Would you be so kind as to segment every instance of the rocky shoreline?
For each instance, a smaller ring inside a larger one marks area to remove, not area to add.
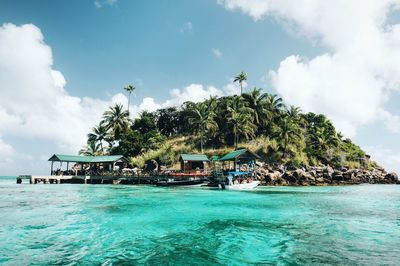
[[[361,169],[349,169],[344,167],[340,169],[334,169],[329,166],[320,166],[290,169],[286,169],[282,166],[278,167],[273,167],[263,164],[258,165],[257,174],[262,185],[273,186],[316,186],[339,185],[371,184],[400,184],[400,181],[396,173],[387,173],[384,168],[378,166],[371,170]]]

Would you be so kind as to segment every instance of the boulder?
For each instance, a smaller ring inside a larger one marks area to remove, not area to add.
[[[296,177],[295,176],[293,171],[286,171],[282,176],[282,178],[286,180],[287,181],[289,182],[287,183],[296,183],[297,181]]]
[[[396,183],[399,179],[397,174],[393,172],[391,173],[385,174],[387,175],[383,178],[386,180],[391,182],[392,183]]]

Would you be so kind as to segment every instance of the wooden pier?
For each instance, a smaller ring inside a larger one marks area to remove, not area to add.
[[[21,185],[24,181],[30,184],[154,184],[160,180],[164,180],[167,178],[164,176],[115,176],[79,176],[53,175],[45,176],[21,175],[16,178],[16,183]]]

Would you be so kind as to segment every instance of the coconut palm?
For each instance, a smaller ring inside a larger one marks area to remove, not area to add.
[[[122,105],[118,104],[115,105],[110,107],[103,115],[103,122],[106,128],[110,133],[114,141],[119,140],[120,140],[121,134],[127,130],[129,128],[131,120],[129,119],[129,115],[128,111],[124,111]]]
[[[285,116],[284,118],[280,120],[279,129],[280,127],[279,133],[278,131],[277,137],[279,140],[279,145],[283,150],[283,158],[285,158],[287,154],[289,144],[292,144],[296,142],[301,136],[301,130],[297,124],[288,116]]]
[[[129,115],[130,102],[130,98],[131,94],[136,88],[132,85],[128,85],[124,87],[124,90],[128,92],[128,113]]]
[[[253,122],[253,110],[245,105],[242,97],[236,96],[228,99],[227,103],[226,112],[226,116],[228,123],[233,124],[234,142],[235,148],[237,148],[239,140],[239,134],[243,135],[247,138],[254,136],[256,127]]]
[[[189,107],[191,114],[189,118],[189,124],[193,125],[194,129],[200,133],[201,143],[201,152],[203,152],[204,142],[204,136],[208,133],[212,135],[215,133],[218,128],[218,125],[215,120],[216,115],[215,111],[216,107],[216,102],[214,97],[210,97],[210,99],[204,102],[196,104],[190,104]]]
[[[242,71],[243,72],[241,72],[234,78],[234,82],[239,82],[241,90],[241,94],[242,96],[243,88],[243,82],[246,81],[247,81],[247,75],[246,73]]]
[[[104,152],[103,141],[107,141],[109,136],[108,137],[107,127],[103,124],[105,123],[100,122],[100,124],[94,127],[93,126],[92,132],[87,135],[89,143],[90,142],[99,143],[100,147],[102,152]]]
[[[296,107],[294,106],[292,104],[286,112],[286,115],[294,122],[296,123],[303,128],[304,128],[306,123],[304,118],[299,107]]]
[[[284,106],[282,98],[281,98],[276,95],[267,94],[265,97],[266,98],[267,106],[267,107],[271,113],[272,112],[275,116],[276,115],[283,111]]]
[[[271,118],[272,116],[271,112],[268,112],[267,103],[267,98],[269,94],[267,93],[261,94],[261,90],[262,89],[254,87],[252,91],[248,93],[244,93],[242,96],[244,99],[246,104],[249,108],[253,109],[254,121],[256,123],[259,125],[266,125]]]
[[[80,155],[91,156],[95,156],[102,155],[103,153],[101,149],[100,150],[100,145],[95,143],[94,141],[88,141],[87,145],[80,150],[79,153]]]
[[[255,138],[256,134],[257,126],[251,121],[253,121],[253,117],[252,112],[240,112],[238,118],[238,122],[236,127],[237,131],[237,135],[238,139],[237,138],[237,143],[239,142],[239,138],[241,135],[245,137],[246,141],[247,140]]]
[[[314,141],[314,143],[319,149],[326,150],[337,147],[339,144],[339,139],[336,133],[328,128],[329,127],[319,127],[316,132],[316,137]]]

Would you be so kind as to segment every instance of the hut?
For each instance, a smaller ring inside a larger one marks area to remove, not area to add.
[[[229,153],[218,159],[219,162],[223,162],[225,167],[227,167],[232,169],[232,162],[233,164],[233,170],[236,171],[255,171],[255,163],[257,159],[262,159],[258,155],[251,151],[247,149],[240,149]]]
[[[123,165],[127,163],[127,159],[123,155],[100,156],[88,156],[66,155],[55,154],[50,157],[48,161],[51,161],[51,175],[56,174],[71,174],[74,172],[69,169],[69,163],[75,163],[80,166],[78,168],[83,175],[85,171],[83,166],[86,165],[90,169],[93,167],[101,167],[101,169],[110,171],[114,170],[118,165],[121,170],[123,167]],[[60,167],[57,171],[53,171],[53,166],[54,162],[60,162]],[[66,165],[66,170],[62,171],[62,165],[65,161]],[[75,171],[74,175],[78,175],[78,171]]]
[[[180,163],[182,172],[189,172],[199,170],[204,170],[206,169],[209,162],[209,160],[207,156],[203,154],[181,154],[179,158]]]

